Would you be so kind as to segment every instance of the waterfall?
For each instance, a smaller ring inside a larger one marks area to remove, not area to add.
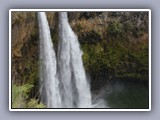
[[[51,38],[49,27],[45,13],[46,12],[38,12],[39,27],[40,31],[39,30],[40,38],[40,91],[42,102],[46,104],[48,108],[56,108],[61,107],[61,101],[59,89],[59,83],[56,74],[56,70],[57,70],[56,66],[57,66],[55,54]]]
[[[101,106],[102,108],[104,103],[102,100],[99,102],[95,102],[93,106],[92,104],[90,88],[90,85],[87,79],[83,65],[82,56],[83,52],[81,51],[77,36],[75,34],[70,26],[68,22],[67,12],[60,12],[59,15],[59,38],[57,58],[57,63],[56,61],[56,57],[51,38],[49,27],[45,13],[46,12],[38,12],[39,27],[40,31],[39,33],[40,35],[40,93],[42,102],[47,105],[47,108],[89,108]]]
[[[63,106],[68,108],[69,107],[87,108],[91,108],[91,98],[90,87],[86,77],[85,72],[83,65],[82,58],[82,53],[77,37],[71,28],[68,22],[67,13],[65,12],[60,12],[59,15],[59,35],[60,41],[59,39],[58,54],[58,72],[60,83],[60,92],[62,96],[62,100]]]

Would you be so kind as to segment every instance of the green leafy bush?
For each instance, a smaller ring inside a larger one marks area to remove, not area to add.
[[[20,86],[14,85],[12,85],[12,108],[45,108],[45,105],[41,104],[43,103],[38,103],[38,100],[29,98],[29,94],[31,90],[34,86],[33,85],[25,84]]]
[[[33,85],[26,84],[26,85],[19,86],[13,85],[12,86],[12,107],[15,108],[25,108],[26,106],[26,99],[27,101],[29,91],[30,91],[33,86]]]
[[[40,103],[38,103],[38,100],[32,99],[27,103],[27,108],[46,108],[46,106],[44,104]]]
[[[117,39],[118,37],[122,37],[124,31],[123,28],[123,24],[118,21],[114,20],[116,21],[114,21],[110,24],[109,25],[107,29],[108,36],[112,39]]]

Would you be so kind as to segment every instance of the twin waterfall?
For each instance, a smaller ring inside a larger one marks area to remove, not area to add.
[[[42,102],[47,105],[47,108],[92,108],[91,96],[90,89],[90,85],[87,80],[85,73],[84,66],[83,68],[82,54],[77,37],[71,28],[68,22],[67,13],[65,12],[60,12],[59,15],[59,38],[58,49],[57,58],[56,56],[51,38],[49,27],[45,13],[46,12],[38,12],[38,16],[40,33],[40,83],[40,93]]]

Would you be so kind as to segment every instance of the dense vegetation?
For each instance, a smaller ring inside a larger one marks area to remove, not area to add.
[[[111,82],[118,80],[127,81],[138,83],[138,87],[143,88],[141,93],[145,92],[145,96],[139,99],[146,98],[141,102],[145,101],[145,105],[139,105],[139,107],[146,107],[148,94],[148,58],[149,60],[148,51],[148,12],[94,12],[90,13],[86,12],[79,12],[77,13],[69,13],[69,17],[70,23],[73,29],[76,33],[79,39],[83,53],[83,60],[86,71],[89,74],[91,82],[91,88],[92,92],[97,91],[104,87]],[[12,14],[12,32],[13,36],[12,51],[12,83],[13,81],[12,90],[12,108],[41,108],[45,107],[39,100],[38,82],[39,78],[39,61],[38,63],[39,55],[39,44],[38,27],[37,22],[36,13],[32,12],[16,12]],[[57,47],[58,37],[57,14],[53,12],[48,12],[47,15],[54,44],[55,48]],[[109,102],[117,99],[117,95],[113,92],[112,96],[108,99]],[[128,107],[124,105],[117,103],[117,106],[111,105],[114,107]],[[129,103],[128,108],[134,108],[133,103]],[[121,99],[125,98],[124,93],[117,93],[123,98]],[[137,96],[130,98],[136,100]],[[129,91],[133,91],[133,89],[129,89]],[[141,87],[141,85],[145,85]]]
[[[34,98],[27,100],[29,97],[29,93],[34,86],[29,84],[25,84],[25,85],[18,86],[14,85],[12,87],[12,107],[15,108],[45,108],[45,105],[41,104],[43,103],[39,103],[37,102],[39,101]]]
[[[132,18],[128,20],[125,21],[121,19],[127,19],[125,18],[127,17],[123,17],[120,19],[111,19],[110,21],[106,21],[102,22],[99,26],[100,20],[100,18],[96,17],[93,21],[89,21],[85,19],[81,19],[77,22],[76,20],[76,25],[74,25],[75,30],[77,33],[79,37],[84,54],[84,56],[83,54],[84,65],[88,73],[90,74],[92,82],[92,88],[94,89],[98,89],[107,83],[107,81],[116,79],[129,80],[137,80],[144,81],[147,85],[148,83],[148,33],[147,22],[142,25],[137,26],[137,22],[136,21],[132,21]],[[116,13],[111,13],[110,17],[114,15]]]

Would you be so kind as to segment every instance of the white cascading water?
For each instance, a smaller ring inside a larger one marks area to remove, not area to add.
[[[40,86],[40,90],[42,102],[47,105],[47,108],[84,108],[103,107],[105,106],[103,101],[94,102],[94,105],[92,105],[91,94],[90,89],[90,85],[88,82],[83,65],[82,56],[82,51],[81,51],[77,36],[75,34],[71,28],[68,22],[67,12],[60,12],[59,15],[59,34],[58,57],[58,61],[56,64],[56,56],[54,51],[52,42],[49,28],[45,12],[38,12],[38,16],[40,32],[40,52],[41,68],[40,79],[41,77]]]
[[[90,87],[88,82],[86,78],[85,71],[83,66],[82,57],[82,51],[81,51],[77,37],[71,28],[68,22],[67,12],[60,12],[59,15],[59,33],[60,41],[59,39],[58,58],[58,68],[59,78],[61,85],[62,102],[64,107],[70,107],[87,108],[91,108],[91,98]]]
[[[56,75],[57,66],[55,53],[54,51],[53,44],[51,38],[49,27],[45,12],[38,12],[39,27],[40,31],[39,30],[40,38],[40,59],[41,63],[40,68],[40,91],[42,102],[46,104],[48,108],[60,108],[61,106],[61,101],[59,89],[59,82]]]

